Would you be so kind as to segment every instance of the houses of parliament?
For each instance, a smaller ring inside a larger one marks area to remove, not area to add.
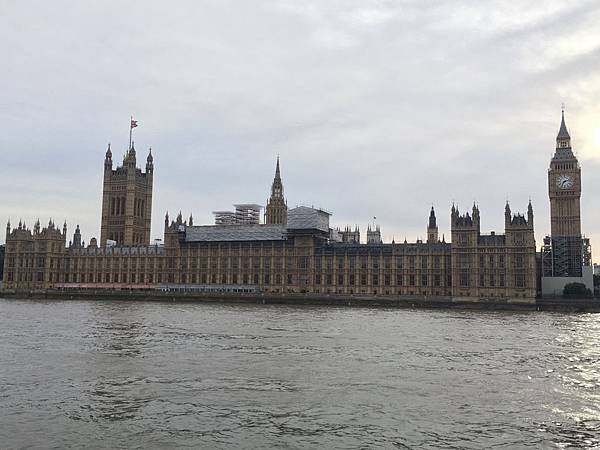
[[[476,204],[462,212],[453,204],[450,210],[451,240],[440,239],[434,207],[424,221],[425,241],[382,243],[379,228],[369,228],[364,243],[357,228],[333,229],[330,225],[330,212],[304,206],[288,209],[278,159],[263,222],[220,225],[195,225],[192,218],[165,216],[162,244],[150,243],[154,164],[152,152],[148,153],[144,170],[138,168],[135,148],[132,143],[121,164],[114,168],[110,146],[105,154],[100,239],[93,238],[84,246],[78,225],[69,240],[66,223],[60,226],[51,221],[43,228],[37,220],[32,229],[22,222],[13,228],[7,223],[3,288],[11,290],[79,289],[144,290],[173,288],[201,292],[249,292],[267,295],[289,294],[446,297],[461,300],[532,303],[541,290],[541,279],[575,279],[581,276],[589,246],[581,236],[580,216],[581,170],[572,150],[563,112],[555,153],[548,172],[552,235],[545,239],[541,252],[537,252],[534,234],[534,211],[531,203],[524,205],[525,213],[514,213],[508,202],[504,207],[504,234],[482,233],[480,211]]]

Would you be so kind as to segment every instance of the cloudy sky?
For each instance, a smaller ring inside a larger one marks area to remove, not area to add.
[[[332,225],[359,224],[363,230],[376,215],[386,241],[423,237],[431,204],[437,208],[440,232],[449,235],[449,211],[453,200],[463,210],[478,201],[484,230],[502,231],[504,203],[509,198],[514,211],[525,211],[530,197],[535,207],[537,244],[549,230],[547,171],[559,125],[561,104],[565,102],[567,122],[583,173],[582,224],[600,256],[600,209],[594,207],[600,188],[600,100],[600,4],[596,1],[353,1],[133,1],[39,2],[6,0],[0,3],[0,53],[2,57],[0,115],[0,220],[32,224],[37,217],[81,225],[85,241],[99,234],[103,157],[109,141],[117,160],[127,148],[129,115],[140,121],[133,135],[141,161],[152,146],[156,166],[152,235],[161,237],[164,212],[194,214],[197,223],[211,223],[211,212],[242,202],[266,202],[278,153],[281,157],[282,173],[288,205],[315,205],[333,212]]]

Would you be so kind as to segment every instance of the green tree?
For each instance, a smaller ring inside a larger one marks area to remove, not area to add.
[[[592,298],[593,296],[591,290],[586,287],[585,284],[575,282],[565,285],[563,292],[563,298],[568,298],[572,299],[581,298]]]

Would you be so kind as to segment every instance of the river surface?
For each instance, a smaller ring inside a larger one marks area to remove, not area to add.
[[[0,448],[291,448],[578,448],[600,448],[600,315],[584,314],[414,310],[104,301],[25,301],[0,299]]]

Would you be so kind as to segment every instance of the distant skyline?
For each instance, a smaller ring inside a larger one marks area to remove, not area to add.
[[[453,202],[463,211],[479,203],[483,231],[504,232],[504,205],[508,198],[513,212],[525,212],[530,198],[534,206],[537,247],[550,229],[547,171],[555,146],[562,102],[574,149],[582,168],[582,232],[592,239],[594,261],[600,261],[600,210],[595,208],[600,189],[600,117],[600,5],[597,1],[528,3],[463,1],[443,3],[424,1],[269,1],[243,2],[209,0],[197,2],[178,2],[176,8],[161,2],[12,2],[1,5],[0,49],[3,56],[2,84],[6,87],[0,107],[1,133],[0,221],[35,223],[67,220],[70,236],[79,223],[85,241],[99,236],[103,161],[108,142],[119,165],[128,144],[130,115],[139,121],[133,135],[140,167],[152,146],[155,168],[152,237],[162,238],[164,213],[194,215],[195,224],[213,223],[211,211],[229,209],[235,203],[267,203],[278,153],[288,206],[314,205],[332,212],[331,227],[359,224],[363,236],[375,216],[385,241],[425,238],[429,210],[434,204],[440,234],[450,240],[450,209]]]

